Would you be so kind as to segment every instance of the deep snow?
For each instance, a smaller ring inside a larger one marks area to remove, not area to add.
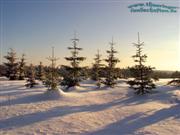
[[[127,84],[124,82],[127,80],[118,80],[118,85],[114,88],[110,88],[103,86],[98,89],[95,85],[94,81],[89,80],[81,82],[81,86],[77,87],[71,88],[69,92],[64,92],[61,90],[47,94],[45,86],[39,85],[34,88],[28,88],[24,87],[25,81],[8,81],[5,79],[0,79],[0,135],[24,135],[22,134],[31,135],[80,135],[78,134],[87,135],[176,135],[180,134],[180,88],[164,85],[170,80],[164,79],[157,82],[157,87],[154,92],[150,95],[138,96],[133,94],[133,90],[129,89]]]

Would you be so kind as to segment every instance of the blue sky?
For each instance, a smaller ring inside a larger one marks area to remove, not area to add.
[[[132,43],[137,41],[137,32],[140,32],[141,40],[145,42],[144,51],[148,56],[146,65],[151,65],[157,68],[155,69],[172,70],[180,70],[180,54],[179,29],[180,10],[176,13],[131,13],[127,7],[132,4],[139,3],[150,2],[143,0],[96,0],[21,0],[0,0],[1,2],[1,47],[1,62],[5,61],[3,57],[7,52],[9,48],[14,48],[17,52],[19,57],[24,52],[27,56],[27,62],[37,64],[41,61],[45,64],[49,64],[47,58],[51,53],[51,46],[55,47],[56,56],[60,58],[57,64],[59,65],[67,63],[63,57],[71,55],[67,48],[67,47],[72,45],[71,40],[70,40],[73,36],[75,29],[80,40],[79,46],[85,49],[79,54],[87,57],[87,60],[81,64],[84,65],[91,65],[92,61],[97,49],[100,49],[104,59],[107,56],[106,51],[109,47],[109,43],[113,35],[116,44],[115,47],[118,52],[117,57],[122,61],[117,65],[120,67],[125,67],[133,65],[133,60],[131,57],[135,52],[135,47],[133,47]],[[164,4],[172,6],[179,6],[180,2],[177,0],[166,1],[162,0],[152,1],[157,4]]]

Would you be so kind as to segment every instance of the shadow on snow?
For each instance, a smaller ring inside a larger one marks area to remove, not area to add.
[[[43,112],[36,112],[34,113],[17,116],[2,120],[0,120],[0,129],[8,130],[9,129],[26,126],[34,123],[47,120],[56,117],[62,117],[66,115],[78,113],[83,112],[95,112],[104,110],[114,106],[118,107],[122,107],[120,106],[119,106],[122,102],[118,100],[115,101],[102,104],[85,105],[79,106],[63,106],[55,107]],[[88,135],[93,134],[106,134],[108,135],[112,133],[110,132],[121,134],[121,133],[128,134],[132,133],[139,129],[171,117],[178,118],[179,120],[180,116],[180,103],[169,108],[162,109],[157,111],[153,114],[149,116],[143,116],[143,114],[142,113],[138,113],[127,117],[115,123],[109,125],[102,129],[98,131],[94,131],[93,133],[88,133]]]
[[[127,117],[114,123],[110,124],[99,130],[92,132],[87,133],[84,135],[115,135],[119,134],[127,135],[135,133],[138,129],[142,128],[146,128],[145,127],[156,123],[169,118],[172,117],[175,119],[180,119],[180,105],[178,104],[179,105],[175,105],[169,108],[162,109],[157,111],[153,114],[149,116],[143,116],[142,113],[137,113]]]

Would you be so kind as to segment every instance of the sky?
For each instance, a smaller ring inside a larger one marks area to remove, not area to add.
[[[37,64],[41,61],[46,65],[51,64],[46,58],[51,55],[51,47],[55,46],[55,55],[60,59],[56,62],[58,66],[64,64],[70,64],[63,58],[71,55],[67,47],[72,46],[72,40],[75,30],[80,41],[78,45],[84,49],[78,54],[81,56],[85,56],[86,60],[80,65],[85,66],[92,66],[93,60],[98,48],[102,56],[104,60],[107,56],[106,52],[110,47],[109,43],[113,37],[115,44],[115,48],[119,53],[115,55],[120,59],[120,63],[117,64],[117,67],[123,68],[134,65],[132,57],[135,54],[136,48],[131,44],[137,42],[137,33],[140,32],[140,39],[144,44],[144,53],[148,56],[146,64],[154,67],[158,70],[180,70],[180,41],[179,37],[180,33],[180,9],[178,9],[176,13],[153,13],[137,12],[139,13],[130,12],[128,6],[133,4],[150,2],[146,0],[0,0],[0,57],[0,63],[2,63],[6,60],[2,57],[9,51],[9,48],[13,48],[17,53],[19,58],[24,52],[26,55],[27,63]],[[176,6],[180,7],[180,2],[177,0],[151,0],[152,3],[158,4],[162,4],[170,6]]]

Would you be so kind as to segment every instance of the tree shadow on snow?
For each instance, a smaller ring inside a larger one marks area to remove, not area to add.
[[[104,104],[100,104],[77,106],[60,106],[52,108],[46,111],[42,111],[29,114],[22,115],[9,118],[8,119],[0,120],[0,129],[6,130],[25,126],[38,122],[45,121],[55,117],[62,117],[71,114],[79,113],[84,112],[95,112],[103,110],[113,106],[119,105],[119,102],[112,102]],[[100,130],[85,134],[87,135],[91,135],[95,134],[100,135],[127,134],[131,134],[135,132],[136,130],[161,121],[171,117],[178,119],[180,118],[180,106],[179,104],[173,106],[169,108],[162,109],[157,111],[153,114],[149,116],[143,115],[143,113],[137,113],[127,117],[115,123],[113,123],[107,126]]]
[[[36,112],[34,113],[17,116],[2,120],[0,120],[0,130],[3,129],[7,130],[10,128],[14,128],[26,126],[30,124],[31,124],[42,121],[48,120],[48,119],[61,116],[62,117],[69,114],[73,114],[83,112],[95,112],[104,110],[114,106],[118,106],[119,105],[119,101],[117,100],[118,101],[114,101],[103,104],[84,105],[80,106],[61,106],[52,108],[47,111],[41,112]],[[31,102],[33,101],[30,100],[35,100],[36,99],[29,98],[29,100],[27,100],[26,98],[26,104],[28,101]],[[22,103],[22,101],[20,101],[24,99],[19,99],[21,100],[14,101],[17,102]],[[40,100],[38,95],[38,101]],[[36,98],[35,96],[34,98]]]
[[[24,90],[25,86],[23,85],[18,85],[20,86],[14,85],[7,85],[9,86],[4,86],[2,87],[1,85],[0,90],[0,92],[6,92],[11,91]],[[24,89],[19,89],[19,88],[23,88]]]
[[[18,96],[22,94],[34,92],[32,93],[38,93],[43,91],[41,90],[36,90],[38,89],[34,90],[36,89],[30,89],[24,88],[20,90],[16,90],[15,92],[15,90],[12,92],[7,91],[5,92],[0,92],[0,96],[13,96],[18,95]]]
[[[110,124],[99,130],[93,132],[85,133],[85,135],[122,135],[127,135],[135,133],[138,129],[142,128],[146,128],[145,127],[156,123],[169,118],[172,117],[175,119],[180,119],[180,105],[178,104],[168,108],[162,109],[157,111],[153,114],[149,116],[143,116],[143,114],[141,113],[137,113],[129,116],[121,120],[114,123]]]
[[[121,103],[119,100],[117,100],[103,104],[84,105],[80,106],[60,106],[52,108],[46,111],[42,111],[29,114],[22,115],[9,118],[2,120],[0,120],[0,130],[2,129],[6,130],[10,129],[15,128],[26,126],[34,123],[43,121],[48,120],[55,117],[62,117],[71,114],[79,113],[84,112],[88,112],[90,113],[104,110],[114,106],[119,107],[121,107]],[[107,135],[111,134],[110,131],[115,133],[122,134],[120,133],[128,134],[132,133],[141,128],[155,123],[168,118],[173,117],[179,120],[180,116],[180,106],[179,104],[173,106],[169,108],[162,109],[149,116],[143,116],[142,113],[138,113],[127,117],[115,123],[109,125],[105,127],[105,128],[98,131],[94,131],[93,133],[88,133],[88,135],[93,134],[100,134],[104,135],[107,134]]]
[[[52,98],[48,97],[48,93],[47,95],[46,93],[41,91],[40,93],[40,91],[36,91],[35,94],[21,97],[18,97],[14,99],[11,99],[12,98],[10,97],[9,97],[10,99],[8,99],[8,96],[6,101],[0,102],[0,106],[14,105],[19,104],[27,104],[32,103],[41,102],[49,100],[55,100],[54,98],[50,99]],[[27,93],[30,93],[28,90]]]
[[[101,105],[93,104],[95,105],[91,105],[75,106],[67,106],[55,107],[47,111],[41,112],[37,112],[29,114],[28,114],[17,116],[3,120],[0,120],[0,129],[8,130],[10,128],[16,128],[26,126],[30,124],[31,124],[42,121],[48,120],[48,119],[61,116],[62,117],[69,114],[73,114],[81,112],[94,112],[102,110],[112,106],[114,104],[105,104]]]

